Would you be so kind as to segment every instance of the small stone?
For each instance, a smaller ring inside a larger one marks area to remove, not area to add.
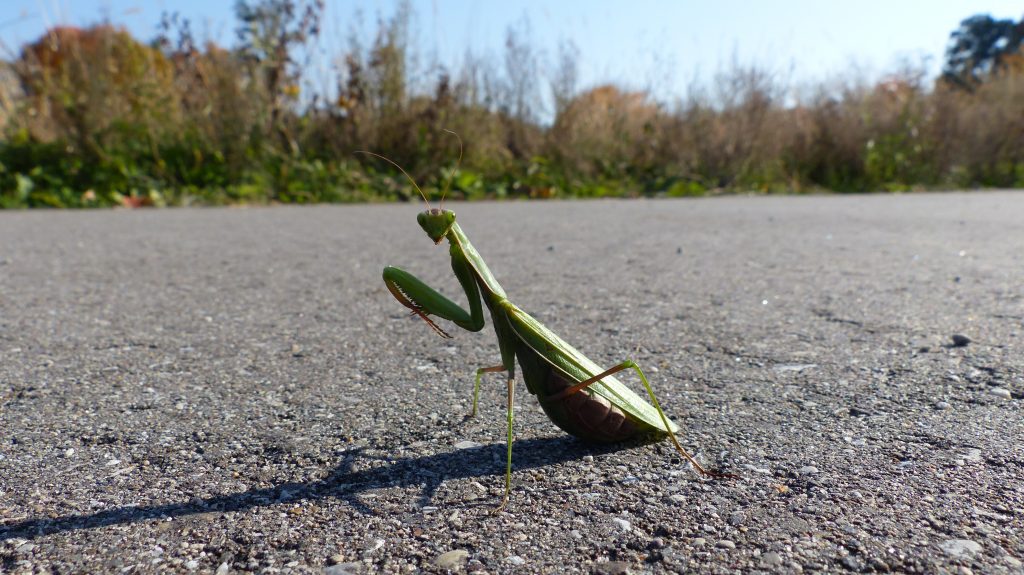
[[[721,540],[716,543],[716,547],[724,549],[727,549],[731,550],[736,548],[736,544],[730,540]]]
[[[762,568],[774,568],[782,565],[782,558],[777,552],[767,552],[762,555],[759,561],[759,566]]]
[[[526,562],[526,560],[518,555],[508,556],[507,561],[514,565],[524,565]]]
[[[631,531],[631,523],[627,520],[620,518],[613,518],[613,523],[615,523],[623,532],[627,532]]]
[[[592,573],[595,575],[628,575],[630,564],[622,561],[611,561],[603,563],[599,563],[594,566]]]
[[[844,566],[848,569],[852,571],[861,571],[864,566],[862,562],[854,556],[850,555],[846,555],[841,561]]]
[[[730,515],[728,521],[730,525],[734,526],[738,526],[744,523],[745,519],[745,516],[743,512],[735,512]]]
[[[871,558],[870,563],[871,567],[877,572],[890,572],[891,568],[888,563],[878,558]]]
[[[378,539],[374,539],[373,544],[365,550],[364,554],[371,554],[382,548],[386,542],[384,539],[376,538]],[[424,507],[423,509],[425,510],[428,508]]]
[[[811,475],[819,473],[819,469],[814,466],[804,466],[799,469],[798,472],[801,475]]]
[[[963,458],[964,460],[970,462],[981,462],[983,459],[982,454],[982,450],[975,448],[969,448],[964,451]]]
[[[331,555],[328,559],[328,565],[332,565],[339,564],[344,562],[344,555],[340,554]]]
[[[691,541],[692,545],[696,547],[703,546],[706,544],[706,539],[702,537],[697,537],[699,538],[695,538]]]
[[[773,367],[774,371],[781,373],[792,372],[798,373],[807,370],[817,368],[818,364],[785,364]]]
[[[955,334],[951,336],[952,343],[954,347],[965,347],[973,341],[970,338],[961,334]]]
[[[463,549],[455,549],[442,554],[434,559],[434,564],[441,569],[446,570],[454,570],[462,568],[468,562],[469,552]]]
[[[943,551],[949,555],[956,557],[967,555],[972,555],[981,551],[982,547],[978,542],[966,539],[950,539],[942,542],[939,546]]]
[[[594,456],[592,455],[587,455],[582,458],[584,462],[591,463],[595,462],[594,461]]]
[[[1012,394],[1008,389],[1001,387],[993,387],[989,389],[989,394],[1005,399],[1012,399]]]
[[[215,575],[228,575],[230,568],[230,564],[225,561],[220,564],[215,572]]]
[[[686,496],[679,494],[674,494],[669,496],[669,499],[674,503],[678,504],[682,504],[686,503]]]
[[[32,552],[36,547],[36,545],[30,542],[26,542],[17,546],[15,550],[16,554],[28,554]]]
[[[341,563],[326,567],[324,570],[324,575],[359,575],[363,569],[363,564],[358,562],[348,562],[346,563]]]
[[[655,537],[657,538],[652,539],[649,545],[649,548],[654,549],[661,549],[665,547],[665,543],[664,539],[660,537]]]
[[[199,562],[195,560],[189,560],[184,565],[187,569],[192,570],[198,569],[199,565]]]
[[[935,404],[935,409],[940,410],[945,410],[950,408],[951,406],[952,405],[947,402],[943,401],[940,401]]]
[[[466,449],[470,449],[480,447],[481,445],[480,443],[468,440],[457,442],[454,447],[461,450]]]

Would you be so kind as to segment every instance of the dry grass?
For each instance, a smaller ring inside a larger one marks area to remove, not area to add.
[[[519,195],[691,194],[715,190],[798,191],[824,189],[842,191],[1024,185],[1024,68],[1011,61],[972,92],[936,85],[912,67],[873,83],[856,79],[826,83],[798,91],[765,69],[735,64],[717,74],[710,86],[670,102],[656,102],[648,93],[614,85],[578,89],[575,50],[563,44],[551,69],[534,49],[527,22],[509,29],[504,58],[497,60],[468,55],[459,70],[417,68],[408,37],[412,17],[407,5],[390,20],[380,20],[374,42],[365,48],[352,41],[327,97],[300,93],[301,66],[289,54],[316,41],[316,29],[298,17],[265,34],[286,44],[284,51],[226,50],[212,44],[197,47],[186,23],[176,22],[153,48],[112,25],[55,28],[23,50],[7,70],[19,81],[0,92],[6,138],[0,145],[0,199],[3,205],[97,205],[142,198],[149,202],[338,201],[409,197],[410,191],[386,164],[356,162],[351,152],[364,148],[386,153],[435,192],[455,158],[454,143],[442,129],[459,132],[467,153],[453,192],[467,197]],[[543,122],[542,85],[550,86],[555,108],[552,121]],[[285,5],[316,11],[318,3],[274,0]]]

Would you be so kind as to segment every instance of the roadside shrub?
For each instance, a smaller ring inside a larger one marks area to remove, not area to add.
[[[196,41],[186,20],[167,15],[158,38],[148,46],[113,24],[56,27],[22,48],[15,59],[0,68],[0,207],[75,207],[289,202],[412,201],[419,197],[405,177],[379,158],[354,155],[358,149],[381,153],[404,167],[431,199],[445,191],[454,199],[588,197],[659,195],[674,197],[730,192],[897,191],[927,188],[1024,185],[1024,57],[1004,50],[992,66],[971,64],[969,81],[932,83],[920,67],[906,66],[874,83],[855,74],[797,89],[774,70],[734,62],[717,73],[709,85],[694,85],[684,97],[659,102],[648,92],[612,83],[580,88],[577,48],[562,42],[553,65],[545,60],[525,18],[507,30],[503,54],[482,56],[468,52],[457,69],[427,62],[410,41],[415,22],[411,4],[401,3],[391,18],[380,18],[368,44],[355,28],[345,50],[334,59],[334,75],[317,91],[302,75],[319,40],[322,0],[249,0],[237,3],[239,45],[232,49]],[[460,165],[458,141],[444,130],[459,134],[464,154]],[[551,98],[541,97],[546,78]]]

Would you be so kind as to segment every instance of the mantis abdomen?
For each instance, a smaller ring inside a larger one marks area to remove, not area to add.
[[[632,438],[640,434],[658,430],[630,416],[605,398],[588,390],[559,397],[564,392],[580,382],[566,376],[526,345],[518,345],[516,354],[523,372],[523,377],[531,393],[537,396],[542,408],[551,421],[564,431],[576,437],[591,441],[611,443]]]

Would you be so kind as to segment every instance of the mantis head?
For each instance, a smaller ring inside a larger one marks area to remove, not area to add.
[[[455,222],[455,214],[452,210],[436,209],[427,210],[418,214],[417,219],[419,224],[435,244],[439,244],[444,238]]]

